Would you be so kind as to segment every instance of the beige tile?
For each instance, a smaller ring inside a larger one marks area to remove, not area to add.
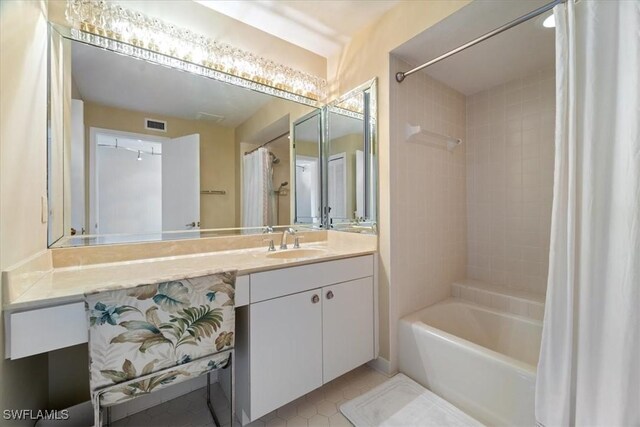
[[[287,425],[286,421],[280,418],[275,418],[265,423],[265,427],[283,427]]]
[[[352,426],[348,419],[341,414],[342,413],[338,413],[333,415],[329,418],[329,422],[330,426],[335,427],[350,427]]]
[[[317,406],[317,413],[326,417],[329,417],[333,415],[338,412],[338,410],[335,404],[331,402],[327,401],[321,401]]]
[[[328,417],[323,415],[318,414],[308,420],[308,423],[309,427],[322,426],[329,426],[329,419]]]
[[[313,403],[308,401],[304,401],[297,406],[297,412],[298,416],[308,419],[312,417],[317,414],[317,408],[316,404]]]
[[[309,425],[307,420],[309,419],[298,416],[291,418],[286,421],[286,426],[289,427],[305,427]]]
[[[297,416],[297,406],[299,402],[295,401],[289,403],[278,409],[277,410],[277,416],[283,419],[287,420]]]

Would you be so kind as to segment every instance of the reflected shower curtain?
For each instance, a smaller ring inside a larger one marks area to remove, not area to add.
[[[271,207],[271,196],[272,190],[270,157],[267,149],[260,148],[252,152],[244,155],[243,160],[242,223],[242,227],[261,227],[269,224]]]
[[[640,426],[640,137],[639,133],[640,111],[640,1],[583,1],[576,4],[570,0],[564,5],[556,6],[556,78],[557,82],[556,151],[549,276],[543,334],[536,389],[536,419],[540,426]]]

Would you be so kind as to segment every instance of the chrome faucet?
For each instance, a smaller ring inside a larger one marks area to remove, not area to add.
[[[290,227],[283,230],[281,242],[280,247],[280,249],[287,249],[287,235],[296,235],[296,231],[292,228]]]

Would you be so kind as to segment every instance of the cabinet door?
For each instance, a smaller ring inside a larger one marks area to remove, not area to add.
[[[307,393],[322,385],[322,293],[318,289],[249,305],[250,335],[250,369],[251,419],[254,420]]]
[[[323,332],[323,379],[325,383],[373,359],[374,355],[374,317],[373,294],[373,277],[368,277],[322,288]]]

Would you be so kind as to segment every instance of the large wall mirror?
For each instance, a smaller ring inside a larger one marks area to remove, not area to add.
[[[328,226],[337,229],[343,229],[358,225],[376,223],[376,209],[377,179],[375,173],[377,161],[376,156],[376,125],[375,121],[376,99],[376,80],[372,80],[351,91],[328,105],[326,109],[327,130],[326,141],[326,215]]]
[[[302,103],[159,64],[75,40],[52,26],[50,32],[50,65],[48,159],[49,203],[49,243],[56,246],[71,246],[201,237],[217,235],[262,232],[264,228],[296,224],[318,228],[351,221],[370,220],[376,215],[368,207],[372,176],[367,167],[372,161],[370,122],[362,87],[355,97],[362,102],[324,106],[311,102]],[[340,172],[345,176],[344,188],[334,184]],[[339,157],[344,160],[341,167],[332,162]],[[326,208],[328,200],[337,207]]]
[[[323,107],[295,121],[293,125],[293,151],[295,166],[295,220],[297,224],[319,224],[326,228],[348,231],[375,231],[377,198],[376,117],[376,79],[372,79]]]

